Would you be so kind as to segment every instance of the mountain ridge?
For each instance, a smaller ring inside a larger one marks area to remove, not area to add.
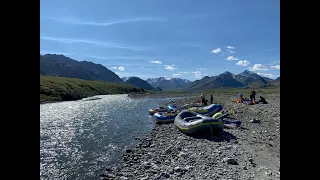
[[[70,58],[63,55],[51,54],[44,55],[40,55],[40,75],[62,77],[77,78],[87,80],[99,80],[107,82],[112,82],[123,83],[119,76],[104,66],[100,64],[96,64],[92,62],[88,61],[78,61]]]
[[[142,79],[138,77],[131,76],[127,78],[120,78],[122,79],[126,79],[125,82],[126,83],[134,86],[140,88],[148,90],[155,90],[157,89],[144,80],[142,80]],[[158,88],[157,90],[159,90]]]
[[[51,54],[47,54],[45,55],[40,55],[40,75],[63,77],[76,78],[87,80],[98,80],[108,82],[125,83],[133,85],[136,87],[142,88],[148,90],[176,90],[189,91],[219,88],[234,88],[243,87],[247,88],[252,87],[273,87],[280,86],[280,77],[272,79],[258,75],[257,73],[246,70],[238,74],[234,74],[228,71],[227,71],[215,76],[204,76],[203,78],[193,81],[181,78],[169,78],[167,77],[151,78],[144,80],[138,77],[133,76],[120,78],[117,74],[103,66],[103,65],[84,60],[85,61],[78,61],[63,55]]]
[[[256,73],[246,70],[243,72],[238,74],[234,74],[228,71],[225,72],[218,75],[209,77],[210,76],[206,76],[198,80],[192,82],[185,87],[184,90],[189,91],[198,91],[208,89],[232,88],[238,88],[242,87],[246,88],[250,88],[255,87],[253,88],[268,87],[275,87],[279,85],[280,83],[280,77],[278,78],[279,80],[278,82],[275,82],[276,80],[261,76]]]
[[[176,90],[184,88],[186,84],[192,82],[186,79],[178,78],[170,78],[160,77],[158,78],[149,78],[145,80],[154,87],[159,87],[164,90]]]

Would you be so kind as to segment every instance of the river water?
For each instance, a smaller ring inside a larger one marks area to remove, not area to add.
[[[40,105],[40,179],[99,179],[99,175],[107,165],[115,166],[122,163],[122,154],[126,148],[132,147],[135,142],[135,138],[151,131],[155,123],[148,114],[148,109],[162,105],[163,100],[168,100],[165,98],[153,98],[132,99],[125,95],[105,95],[103,96],[95,96],[102,99],[99,99],[90,101],[86,100],[73,101],[43,104]]]

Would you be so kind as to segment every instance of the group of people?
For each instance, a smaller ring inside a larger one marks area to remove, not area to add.
[[[202,94],[201,97],[201,101],[203,105],[207,106],[208,104],[208,100],[206,99],[204,94]],[[213,104],[213,96],[211,93],[210,98],[210,104]]]
[[[260,103],[260,102],[264,104],[268,104],[264,97],[260,96],[260,100],[257,102],[255,97],[256,95],[256,91],[254,89],[254,87],[249,94],[250,100],[253,104]],[[239,98],[239,102],[244,103],[242,102],[247,101],[247,99],[243,97],[243,95],[241,92],[238,96]]]
[[[260,99],[257,103],[255,96],[256,98],[256,94],[257,94],[255,90],[254,89],[253,87],[252,90],[251,89],[249,96],[250,98],[251,103],[252,101],[252,104],[260,103],[260,102],[264,104],[268,104],[264,97],[260,96]],[[242,93],[239,93],[238,95],[239,99],[238,101],[242,103],[245,101],[248,101],[249,99],[245,98]],[[208,100],[206,99],[204,94],[202,94],[201,97],[201,103],[206,106],[208,105]],[[213,96],[211,93],[210,98],[210,104],[213,104]]]

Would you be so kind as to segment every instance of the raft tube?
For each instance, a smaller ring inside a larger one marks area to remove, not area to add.
[[[203,114],[211,116],[216,113],[222,110],[223,109],[222,105],[218,104],[211,104],[211,105],[204,107],[192,107],[187,110],[192,111],[193,111],[200,114]]]
[[[239,120],[224,120],[225,117],[228,117],[229,113],[230,112],[227,112],[223,114],[222,112],[217,112],[219,113],[215,113],[212,117],[212,118],[217,119],[221,119],[225,125],[226,124],[235,125],[237,127],[239,127],[241,125],[241,121]]]
[[[164,112],[168,111],[168,109],[164,107],[159,107],[157,108],[149,109],[149,111],[148,111],[150,115],[152,115],[156,113],[157,112]]]
[[[168,105],[167,108],[168,110],[175,111],[177,110],[177,107],[174,105]]]
[[[183,132],[187,134],[192,134],[201,131],[210,129],[213,130],[217,130],[215,129],[221,130],[224,128],[224,124],[222,120],[209,117],[195,112],[186,110],[183,110],[176,116],[174,120],[174,124]]]
[[[178,113],[179,112],[158,112],[154,114],[153,117],[157,123],[166,122],[173,122]]]

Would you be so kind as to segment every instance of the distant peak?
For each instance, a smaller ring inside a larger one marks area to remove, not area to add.
[[[128,80],[136,77],[132,76],[128,76],[130,77],[126,77],[126,80]]]
[[[65,55],[61,54],[54,54],[49,53],[42,55],[45,56],[56,56],[67,57]],[[40,55],[41,55],[41,54],[40,53]]]
[[[223,73],[221,74],[229,75],[233,75],[231,72],[227,71],[226,71]]]
[[[257,74],[253,72],[248,70],[246,70],[241,74]]]

